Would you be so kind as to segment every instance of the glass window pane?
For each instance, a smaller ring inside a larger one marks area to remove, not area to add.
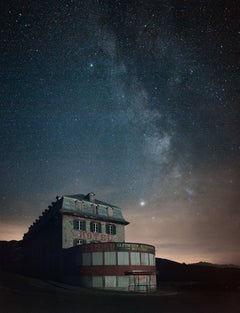
[[[144,265],[149,265],[148,258],[148,253],[141,253],[141,264]]]
[[[112,288],[116,287],[116,276],[105,276],[105,287],[108,288]]]
[[[129,265],[129,257],[128,252],[118,252],[118,265]]]
[[[92,255],[92,265],[103,265],[103,253],[101,252],[93,252]]]
[[[155,256],[153,254],[149,254],[149,258],[150,264],[148,265],[154,266],[155,264]]]
[[[91,265],[91,253],[83,253],[82,256],[82,264],[83,266],[87,266]]]
[[[117,279],[117,283],[119,288],[123,288],[128,289],[129,287],[129,276],[118,276]]]
[[[130,255],[131,261],[131,265],[140,265],[140,253],[138,252],[131,252]]]
[[[105,265],[116,265],[116,253],[114,252],[104,252]]]
[[[102,288],[103,286],[103,277],[101,276],[93,276],[92,279],[92,286],[95,288]]]

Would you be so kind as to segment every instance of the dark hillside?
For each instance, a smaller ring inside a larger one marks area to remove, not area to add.
[[[182,290],[176,292],[176,290],[159,290],[153,293],[142,294],[127,292],[115,292],[92,289],[82,288],[60,283],[55,281],[36,279],[13,273],[3,272],[0,271],[0,313],[95,313],[96,311],[100,313],[144,313],[148,312],[155,313],[239,313],[239,292],[234,291],[216,291]]]
[[[196,264],[188,265],[179,263],[164,259],[156,258],[157,276],[157,281],[159,285],[164,282],[195,282],[199,286],[208,287],[237,289],[240,288],[240,269],[238,268],[210,266],[208,265]]]
[[[22,271],[22,262],[23,258],[22,251],[22,241],[19,241],[14,240],[10,241],[0,241],[0,269],[7,270],[7,271],[20,272]]]

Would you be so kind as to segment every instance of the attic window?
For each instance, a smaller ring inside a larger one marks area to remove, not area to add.
[[[108,216],[113,216],[113,208],[109,207],[107,209]]]
[[[76,201],[76,210],[81,211],[82,209],[82,202],[80,201]]]
[[[93,214],[97,215],[98,213],[98,206],[93,204],[92,206]]]

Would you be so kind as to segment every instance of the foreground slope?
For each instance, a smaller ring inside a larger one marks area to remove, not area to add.
[[[151,294],[141,294],[99,291],[86,289],[63,284],[57,282],[40,280],[4,272],[0,272],[0,313],[48,313],[52,312],[65,313],[90,313],[94,312],[115,313],[145,313],[151,311],[151,313],[239,313],[239,292],[214,291],[202,292],[203,291],[160,290]]]

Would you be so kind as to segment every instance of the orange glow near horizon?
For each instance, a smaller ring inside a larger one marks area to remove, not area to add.
[[[171,260],[176,262],[189,264],[191,263],[206,262],[218,264],[228,264],[232,263],[232,260],[227,258],[223,255],[214,256],[211,254],[202,253],[199,251],[191,251],[188,249],[178,249],[176,252],[176,249],[167,247],[168,248],[157,248],[158,242],[153,238],[144,236],[144,234],[141,236],[136,236],[136,234],[131,228],[126,230],[126,239],[125,237],[126,242],[138,242],[152,245],[156,247],[156,257],[159,258]],[[23,236],[27,231],[27,227],[19,225],[9,224],[8,225],[0,223],[0,241],[22,240]],[[138,238],[136,241],[136,237]]]
[[[7,225],[0,223],[0,240],[3,241],[20,240],[22,240],[24,233],[27,231],[27,227],[24,226],[11,224],[12,225]]]

